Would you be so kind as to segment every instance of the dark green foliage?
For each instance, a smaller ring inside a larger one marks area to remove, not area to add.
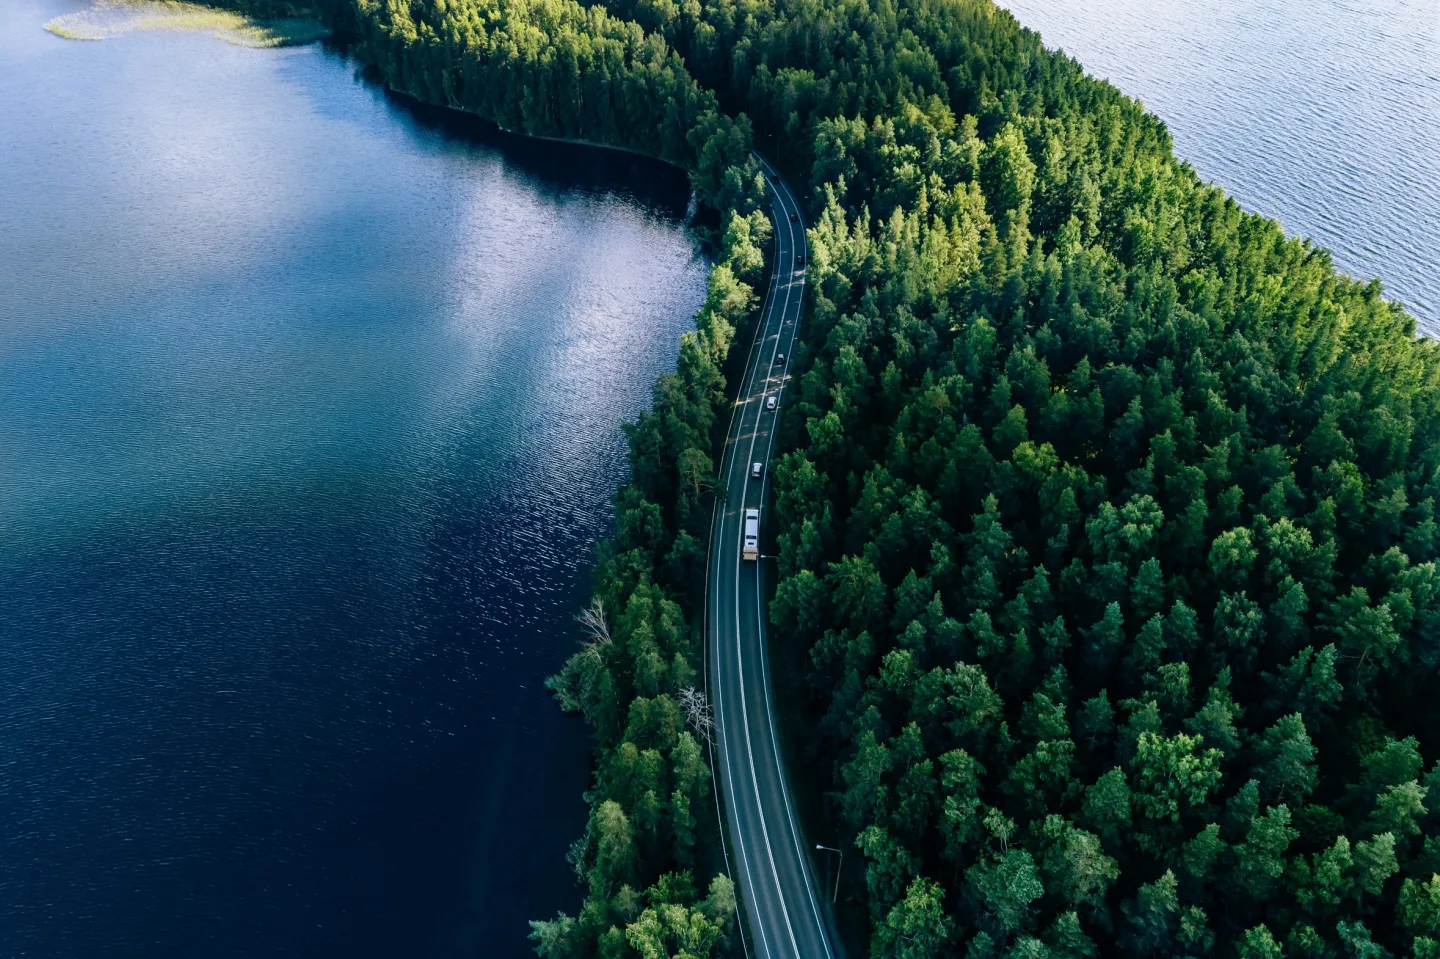
[[[603,0],[603,7],[666,37],[729,108],[741,110],[812,191],[811,308],[785,432],[791,452],[773,469],[782,558],[772,618],[778,640],[810,649],[814,754],[833,781],[835,827],[858,837],[874,955],[899,955],[911,930],[928,955],[1431,955],[1440,936],[1431,874],[1440,869],[1438,778],[1426,777],[1436,710],[1427,690],[1438,660],[1434,509],[1440,461],[1437,351],[1378,290],[1337,276],[1326,255],[1245,212],[1173,157],[1165,127],[1108,85],[1092,81],[985,0],[907,2],[704,0],[687,5]]]
[[[701,88],[661,37],[647,34],[640,26],[568,0],[351,0],[359,53],[381,73],[387,85],[426,101],[471,111],[508,129],[533,135],[595,141],[652,155],[690,170],[701,196],[721,211],[744,206],[754,171],[749,169],[750,127],[743,115],[737,121],[721,113],[714,93]]]
[[[719,828],[704,735],[706,707],[695,691],[703,651],[686,615],[697,606],[713,493],[713,470],[709,453],[712,425],[725,403],[722,367],[735,329],[753,307],[752,289],[736,275],[753,275],[764,267],[759,248],[768,234],[768,221],[758,212],[746,217],[732,211],[695,332],[683,336],[677,371],[657,382],[652,411],[626,427],[631,449],[632,480],[616,497],[615,541],[598,551],[593,604],[581,618],[587,641],[548,684],[565,709],[581,712],[596,733],[596,769],[590,826],[572,851],[572,861],[589,891],[579,916],[532,923],[537,951],[544,957],[685,955],[695,959],[720,953],[730,941],[736,895],[728,877],[715,874],[708,897],[700,901],[691,876],[697,866],[717,870]]]
[[[701,865],[708,780],[676,700],[698,661],[685,617],[703,562],[723,358],[760,278],[765,225],[748,148],[752,129],[806,185],[812,212],[809,308],[783,431],[789,452],[772,467],[781,574],[771,612],[776,640],[809,650],[813,755],[830,784],[832,829],[848,831],[865,862],[845,892],[867,919],[873,955],[914,957],[1273,956],[1440,957],[1440,786],[1432,686],[1440,656],[1435,500],[1440,491],[1440,356],[1378,287],[1337,276],[1326,253],[1245,212],[1173,156],[1164,124],[1023,29],[989,1],[597,0],[327,0],[392,87],[535,134],[601,140],[685,165],[704,199],[731,216],[706,307],[648,414],[629,430],[634,477],[617,501],[616,542],[595,570],[609,635],[586,645],[553,685],[598,731],[591,827],[573,857],[591,889],[581,915],[535,926],[542,955],[659,956],[716,947],[733,893],[723,882],[704,901],[685,869]]]
[[[771,226],[763,212],[765,182],[750,154],[750,124],[721,113],[715,95],[699,86],[662,39],[637,25],[567,0],[319,0],[317,7],[389,86],[429,102],[464,109],[521,133],[601,142],[658,157],[689,170],[700,198],[721,213],[718,257],[695,331],[682,337],[676,371],[656,383],[652,410],[628,427],[632,480],[616,496],[615,540],[598,551],[592,606],[582,615],[585,643],[548,684],[564,708],[581,713],[594,730],[596,764],[589,825],[569,857],[587,892],[580,915],[533,923],[536,951],[544,957],[712,956],[730,947],[736,895],[728,877],[715,874],[706,896],[694,885],[694,871],[723,869],[705,739],[707,706],[697,690],[701,649],[687,614],[698,605],[714,489],[712,438],[717,418],[727,406],[723,369],[735,332],[756,306],[754,286],[763,280]],[[269,0],[228,0],[235,5],[273,3]]]

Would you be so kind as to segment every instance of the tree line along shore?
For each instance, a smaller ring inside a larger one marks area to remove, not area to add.
[[[1440,495],[1437,349],[1379,288],[1338,275],[1327,254],[1236,204],[1175,156],[1164,124],[984,0],[607,0],[323,0],[312,7],[394,89],[532,134],[598,141],[639,151],[688,169],[700,200],[719,214],[708,296],[649,412],[628,427],[633,477],[617,496],[615,539],[599,550],[581,647],[550,685],[595,731],[591,818],[570,859],[586,890],[580,913],[532,924],[542,957],[710,957],[735,949],[734,888],[724,876],[705,740],[699,605],[731,343],[753,318],[770,241],[756,143],[791,177],[812,217],[809,297],[768,518],[779,552],[771,637],[778,654],[805,664],[797,710],[813,734],[800,758],[824,791],[823,824],[856,854],[839,887],[847,929],[872,956],[1032,959],[1107,956],[1440,958],[1440,717],[1431,688],[1440,658],[1435,501]],[[230,3],[269,15],[300,12],[298,4]]]

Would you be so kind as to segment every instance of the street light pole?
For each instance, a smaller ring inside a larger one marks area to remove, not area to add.
[[[840,874],[843,869],[843,851],[837,848],[816,844],[816,851],[828,851],[837,853],[839,856],[839,863],[837,867],[835,885],[832,894],[832,904],[834,904],[838,895],[838,887],[840,879]]]

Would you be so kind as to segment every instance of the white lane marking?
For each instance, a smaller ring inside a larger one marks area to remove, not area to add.
[[[715,686],[715,700],[723,760],[722,777],[725,788],[726,806],[731,808],[738,827],[738,799],[734,787],[733,759],[725,736],[723,678]],[[753,896],[757,887],[742,837],[737,837],[737,850],[747,882],[744,899],[757,915],[757,920],[752,922],[752,936],[758,932],[760,940],[757,944],[767,957],[771,954],[763,923],[758,921],[759,906]],[[775,291],[778,287],[780,264],[777,233],[777,251],[765,300],[752,340],[744,369],[751,370],[754,356],[767,326]],[[740,442],[744,416],[736,417],[737,411],[743,411],[744,403],[732,404],[730,424],[727,428],[727,442],[722,451],[721,473],[733,479],[734,458],[731,451],[732,444]],[[715,590],[712,608],[710,598],[710,563],[714,550],[708,550],[707,556],[706,590],[707,594],[706,607],[716,654],[719,653],[720,633],[718,621],[719,590]],[[723,525],[727,520],[725,511],[716,504],[712,509],[712,543],[723,542]],[[740,918],[739,902],[737,898],[736,916],[737,926],[743,949],[748,959],[749,951],[743,929],[737,925]],[[722,852],[729,864],[722,823],[721,830]],[[721,815],[719,789],[716,798],[717,816]],[[706,659],[706,683],[708,688],[708,655]],[[712,778],[714,766],[712,749]]]
[[[758,888],[749,855],[746,850],[743,836],[737,836],[736,844],[742,861],[742,867],[751,891],[747,898],[758,919],[760,910],[753,891]],[[739,802],[733,787],[733,782],[736,774],[731,767],[733,760],[728,744],[728,739],[722,727],[722,750],[725,754],[726,778],[731,787],[726,799],[733,805]],[[758,938],[757,947],[764,957],[772,956],[768,936],[765,931],[765,924],[761,921],[752,921],[753,932]],[[724,707],[722,703],[719,709],[723,728]],[[738,806],[735,807],[737,823],[738,823]],[[742,930],[741,934],[742,944],[744,938]]]
[[[819,936],[828,956],[834,956],[816,898],[813,881],[806,856],[800,845],[800,831],[795,821],[787,780],[781,763],[779,738],[775,723],[771,684],[768,677],[767,657],[761,658],[763,684],[766,696],[766,706],[772,738],[775,744],[774,755],[778,780],[799,868]],[[783,394],[800,321],[802,315],[805,285],[803,279],[800,284],[800,298],[790,336],[790,349],[783,368],[780,390]],[[761,571],[757,565],[757,624],[763,644],[765,633],[763,610],[763,580],[760,575]],[[772,424],[764,460],[768,464],[773,454],[776,430]],[[763,503],[769,472],[767,468],[761,486],[761,498]],[[808,245],[802,229],[801,253],[808,254]]]
[[[706,747],[710,768],[723,858],[727,875],[733,884],[734,878],[726,837],[725,816],[721,803],[723,781],[727,807],[732,800],[728,761],[720,776],[716,776],[714,736],[706,737]],[[717,693],[711,694],[709,663],[713,655],[711,639],[712,631],[716,628],[712,618],[711,581],[711,558],[715,550],[711,549],[707,551],[704,603],[707,641],[705,654],[702,658],[702,679],[705,689],[715,703],[717,734],[724,738],[723,697]],[[741,915],[741,898],[737,896],[735,907],[736,930],[746,959],[750,956]],[[717,504],[712,504],[712,542],[717,542]],[[748,861],[739,843],[736,850],[748,875]],[[721,755],[728,755],[722,744]]]
[[[746,368],[750,374],[744,390],[745,398],[739,405],[740,416],[736,439],[737,443],[744,438],[744,410],[749,406],[755,378],[754,351],[766,337],[773,311],[774,291],[778,289],[778,269],[781,259],[777,236],[776,275],[772,280],[770,293],[767,297],[768,305],[761,315],[751,355],[747,357]],[[750,882],[750,894],[748,898],[755,915],[752,924],[758,934],[766,956],[772,955],[760,886],[751,870],[749,853],[744,853],[747,876]],[[744,669],[737,642],[736,676],[739,684],[742,714],[742,727],[745,733],[748,754],[749,730],[746,699],[744,691]],[[743,549],[743,529],[737,526],[735,546],[737,573],[736,585],[738,594],[738,575]],[[741,476],[741,497],[734,516],[738,518],[743,515],[745,500],[745,479]],[[741,813],[739,795],[732,790],[737,827],[740,823]],[[734,755],[729,754],[727,744],[727,768],[739,760],[738,749]],[[758,790],[756,790],[757,802],[755,814],[764,826],[764,813],[758,803]],[[732,455],[729,473],[730,483],[735,480],[735,461]],[[745,845],[743,828],[738,828],[739,836],[737,844],[741,846]],[[751,753],[750,768],[752,783],[755,777],[753,758]],[[767,851],[771,857],[772,873],[774,870],[773,855],[767,842]],[[738,605],[735,625],[738,640]],[[731,769],[730,774],[733,783],[736,773]]]
[[[805,884],[807,896],[810,900],[812,915],[816,922],[816,930],[827,954],[833,956],[824,924],[820,918],[814,890],[813,879],[808,862],[799,847],[799,831],[794,822],[794,815],[788,792],[788,784],[784,777],[778,752],[774,756],[777,770],[780,774],[779,783],[786,808],[786,813],[796,851],[798,864],[801,868],[802,878]],[[732,407],[731,430],[732,435],[722,455],[730,459],[728,470],[722,467],[722,473],[727,474],[727,487],[734,484],[734,460],[731,447],[737,444],[745,438],[743,422],[744,418],[744,409],[754,397],[748,396],[743,402],[737,403],[737,407]],[[762,332],[768,328],[773,317],[767,314],[773,310],[773,299],[778,276],[784,266],[778,247],[779,234],[777,230],[777,254],[775,268],[772,274],[771,288],[767,293],[767,304],[762,313],[762,322],[757,324],[756,335],[752,340],[751,348],[747,357],[747,368],[753,362],[754,354],[762,338]],[[786,283],[786,301],[780,315],[781,323],[775,334],[777,344],[772,352],[772,362],[767,365],[767,369],[773,369],[773,358],[780,342],[784,338],[785,317],[789,310],[790,295],[797,284],[800,289],[801,312],[803,309],[804,283],[804,270],[795,270],[792,258],[789,268],[789,277]],[[749,741],[748,706],[744,692],[744,679],[743,662],[740,658],[737,641],[737,663],[740,667],[740,676],[742,691],[742,709],[746,714],[747,751],[749,755],[752,775],[752,782],[756,788],[756,798],[759,799],[758,780],[754,770],[753,753],[753,744]],[[785,905],[783,892],[779,888],[778,871],[775,870],[774,853],[770,843],[762,804],[757,809],[762,821],[762,830],[764,834],[773,874],[775,875],[780,902],[788,927],[790,923],[788,909]],[[778,747],[778,737],[775,733],[773,704],[764,657],[762,656],[761,664],[763,684],[765,688],[765,703],[772,735]],[[728,804],[738,817],[738,807],[734,806],[738,798],[734,794],[732,779],[734,774],[728,748],[722,744],[722,751],[727,755],[723,768],[727,784],[732,787],[727,793]],[[795,243],[794,236],[795,232],[789,221],[789,212],[786,208],[786,199],[789,193],[784,184],[780,184],[781,189],[777,191],[777,200],[781,210],[781,214],[785,216],[786,227],[792,246],[792,256]],[[714,625],[710,631],[717,648],[721,638],[718,626],[718,607],[707,603],[707,609],[711,612]],[[712,540],[719,543],[720,539],[714,539],[716,533],[720,533],[725,519],[723,509],[717,516],[712,506]],[[755,429],[750,435],[750,454],[752,458],[760,427],[760,419],[765,413],[757,404],[757,415]],[[745,853],[742,837],[737,837],[737,845],[746,864],[746,873],[750,876],[748,857]],[[790,362],[788,356],[783,368],[780,385],[781,392],[787,379]],[[797,335],[799,314],[792,326],[789,342],[792,348]],[[747,393],[752,392],[757,379],[758,369],[750,368],[750,388]],[[723,688],[723,683],[717,686],[717,707],[723,711],[723,692],[718,691]],[[773,451],[774,441],[774,434],[772,429],[767,446],[767,461]],[[738,556],[742,533],[737,529],[737,560],[737,577],[741,566]],[[757,608],[757,618],[760,618],[759,627],[763,644],[764,625]],[[737,408],[740,413],[740,430],[734,430]],[[707,590],[711,587],[710,577],[707,569],[706,586]],[[757,923],[758,930],[764,938],[763,923]],[[758,909],[760,904],[749,897],[752,907]],[[762,380],[768,385],[773,376],[768,374]],[[741,489],[748,493],[748,485],[742,481]],[[738,631],[738,579],[737,582],[737,620],[736,627]],[[793,927],[790,929],[792,945],[795,945]],[[712,602],[719,604],[718,590]],[[707,555],[707,567],[709,564],[713,551]],[[761,485],[762,495],[767,483],[763,481]],[[759,569],[757,565],[757,588],[759,584]],[[797,282],[794,278],[797,274],[803,277]],[[741,496],[742,510],[746,495]],[[744,945],[744,938],[742,933],[742,945]],[[794,203],[792,195],[789,200]],[[798,204],[794,204],[797,208],[798,213]],[[759,608],[763,608],[762,602]],[[723,727],[721,731],[723,737]]]
[[[795,956],[799,956],[800,952],[789,914],[770,839],[759,786],[749,722],[742,645],[740,641],[740,592],[738,588],[742,561],[737,555],[736,566],[735,615],[736,635],[736,661],[739,672],[742,726],[744,726],[746,749],[757,813],[774,883],[774,895],[778,901]],[[778,352],[780,331],[783,327],[783,320],[788,311],[794,284],[793,278],[786,284],[784,305],[780,311],[781,327],[777,328],[776,340],[767,369],[774,366],[774,357]],[[794,234],[783,199],[777,191],[777,198],[791,245],[793,258]],[[752,370],[750,378],[751,389],[747,392],[753,393],[759,372],[759,368]],[[753,459],[756,437],[752,434],[747,461]],[[763,412],[761,404],[757,403],[756,431]],[[781,259],[780,255],[777,230],[777,260]],[[741,502],[742,510],[746,498],[742,494]]]

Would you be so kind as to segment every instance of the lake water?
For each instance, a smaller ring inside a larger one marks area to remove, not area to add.
[[[1290,233],[1309,237],[1330,250],[1338,267],[1357,278],[1381,277],[1389,295],[1402,301],[1430,335],[1440,335],[1440,39],[1440,0],[999,0],[1025,25],[1039,31],[1048,46],[1063,48],[1095,75],[1108,79],[1166,121],[1180,156],[1192,162],[1202,177],[1220,184],[1246,208],[1278,218]]]
[[[0,2],[0,697],[0,956],[45,959],[528,956],[526,920],[577,908],[580,894],[563,855],[584,828],[585,727],[561,715],[541,686],[577,639],[570,616],[584,602],[590,544],[608,532],[610,496],[627,468],[620,423],[643,408],[703,297],[706,266],[685,223],[690,194],[683,174],[622,154],[515,139],[387,97],[324,49],[251,50],[192,34],[150,33],[80,44],[43,33],[44,21],[78,7],[64,0]]]

